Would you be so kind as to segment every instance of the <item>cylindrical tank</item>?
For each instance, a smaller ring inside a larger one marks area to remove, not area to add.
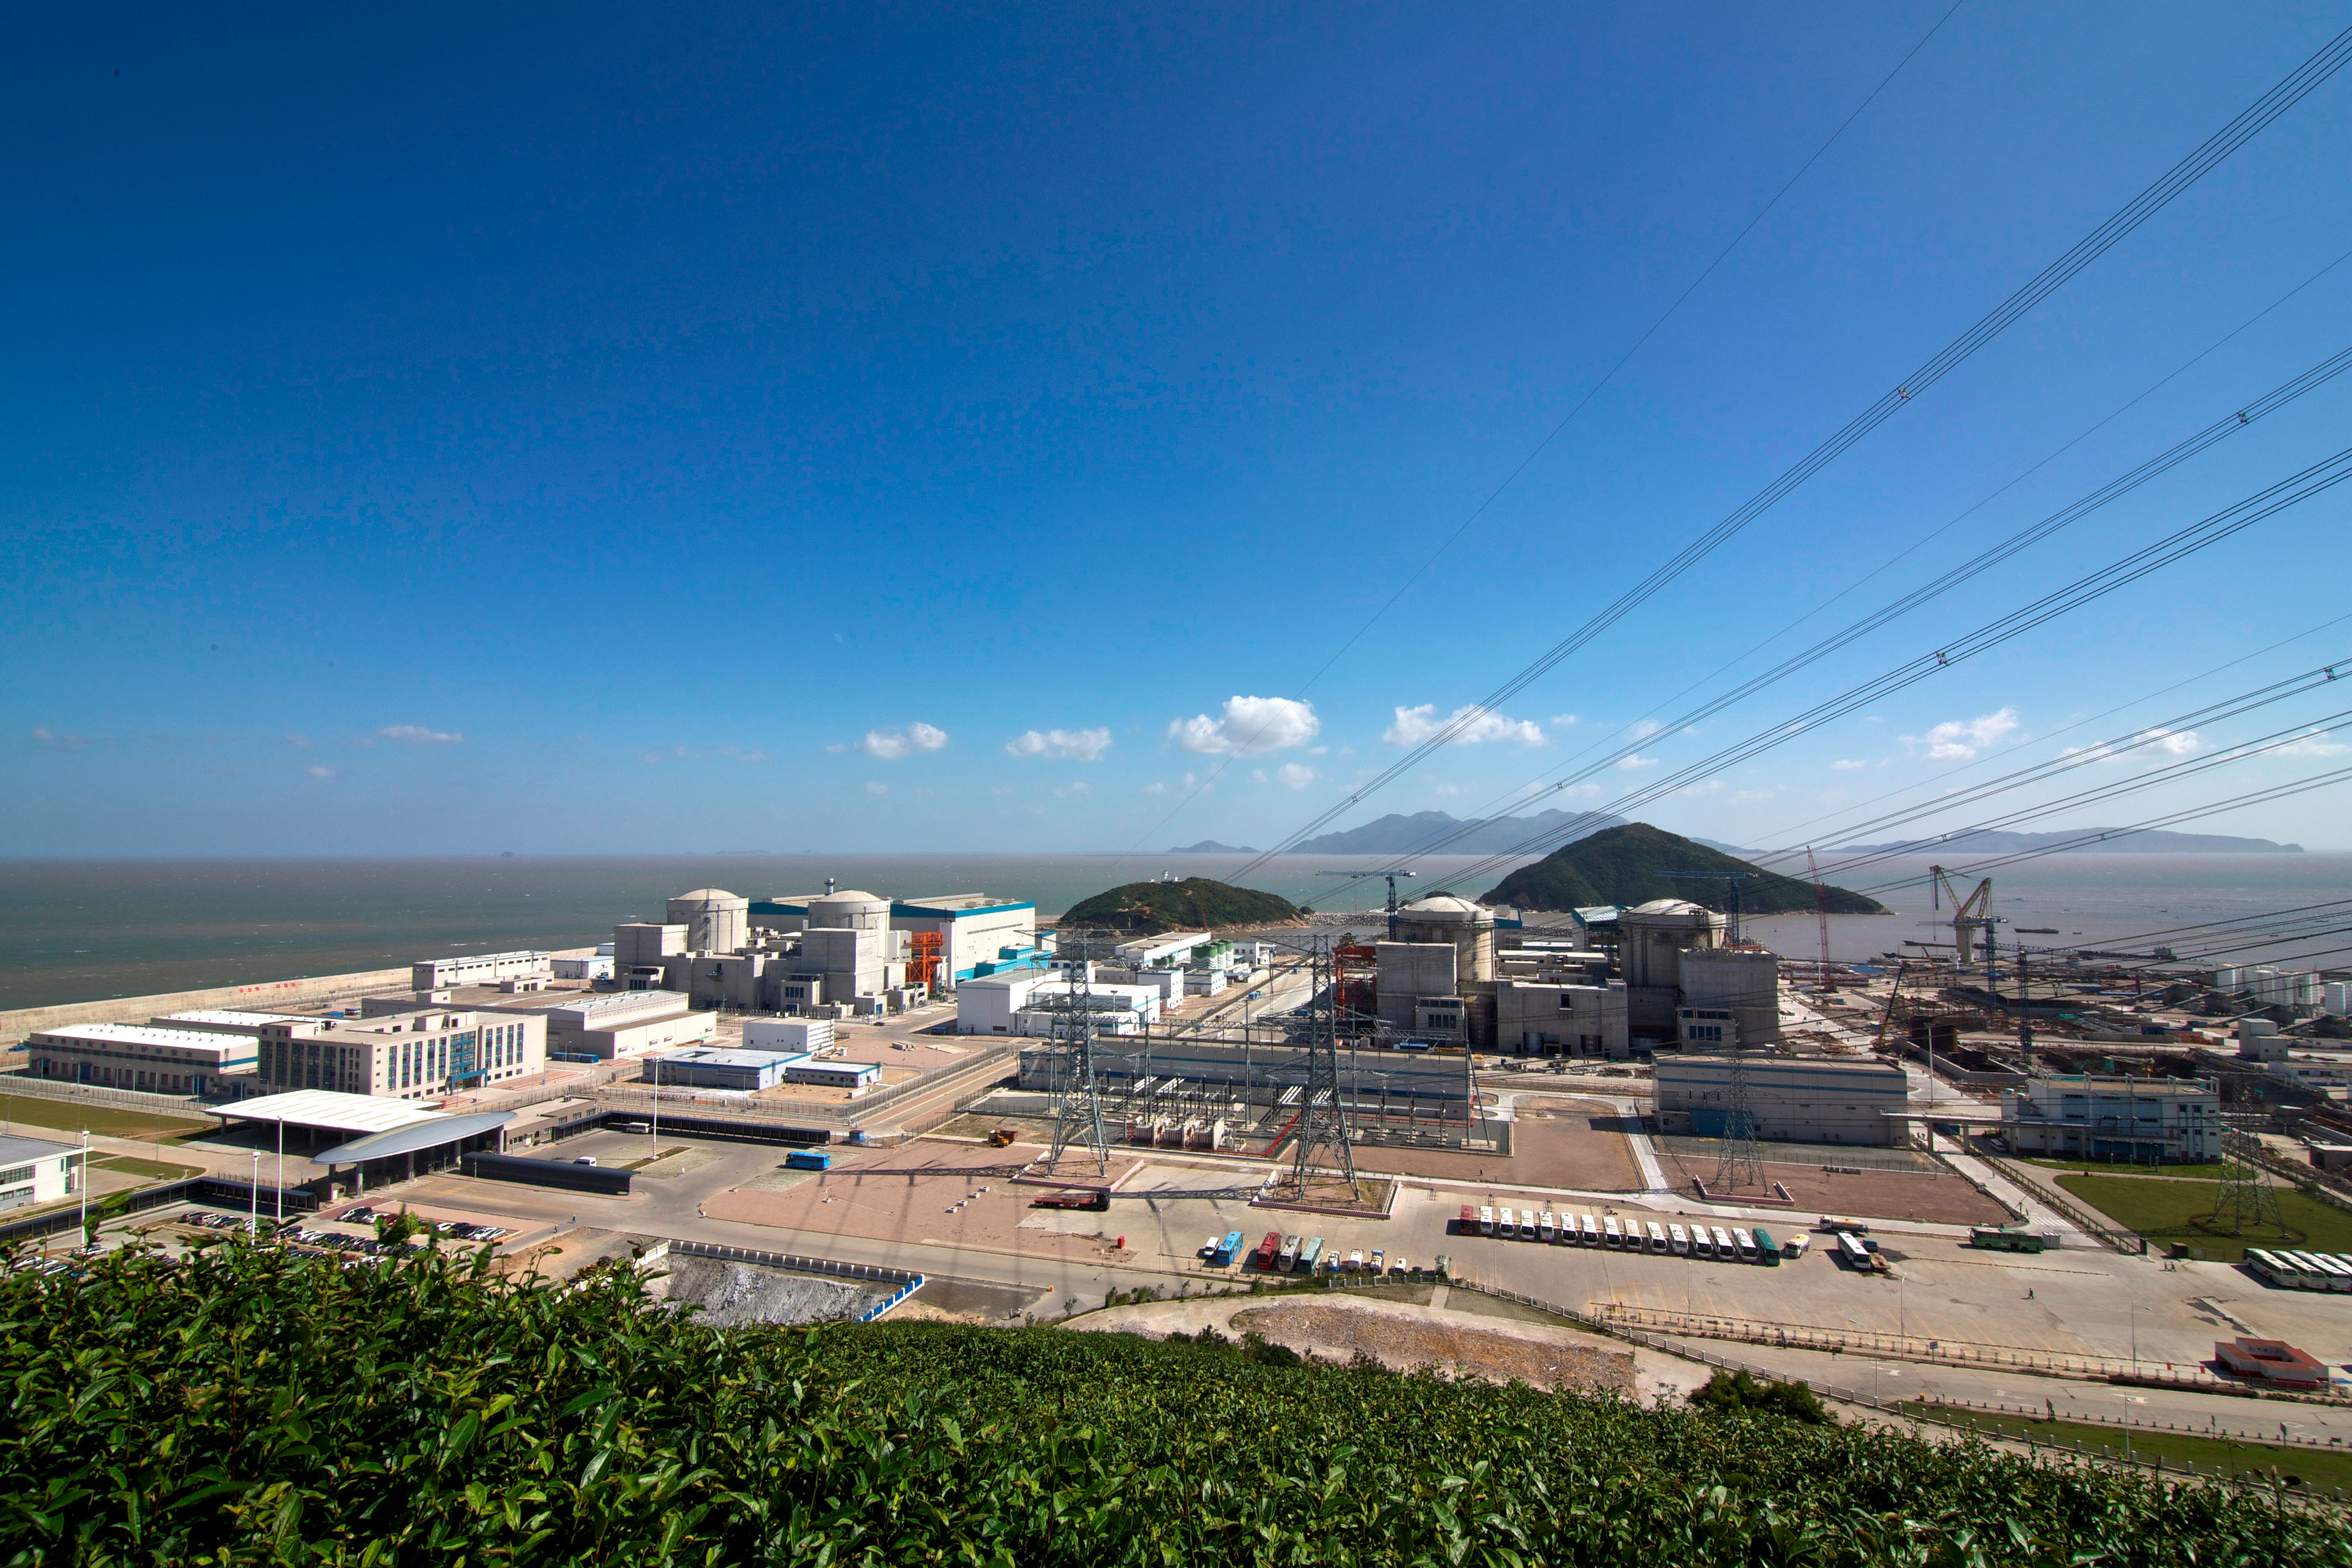
[[[749,899],[723,889],[703,887],[668,900],[666,909],[666,924],[686,926],[688,951],[731,954],[744,947],[749,938]]]
[[[1456,981],[1492,981],[1496,976],[1495,950],[1495,918],[1492,911],[1470,900],[1453,895],[1438,894],[1404,906],[1396,912],[1392,941],[1420,943],[1450,943],[1456,948]]]

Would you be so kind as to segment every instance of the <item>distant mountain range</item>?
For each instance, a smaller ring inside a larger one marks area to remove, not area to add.
[[[1393,813],[1352,829],[1323,835],[1301,843],[1287,853],[1323,855],[1397,855],[1415,852],[1456,855],[1487,855],[1511,852],[1529,839],[1576,825],[1559,843],[1568,844],[1623,823],[1625,819],[1612,815],[1549,810],[1532,816],[1459,820],[1444,812],[1432,810],[1407,815]],[[1456,841],[1433,846],[1431,841],[1467,827],[1469,831]],[[1559,846],[1547,843],[1528,853],[1539,853]]]
[[[2007,853],[2040,849],[2101,832],[2122,833],[2121,829],[2081,828],[2046,832],[1974,831],[1938,838],[1872,844],[1834,846],[1835,853]],[[2221,853],[2304,853],[2301,845],[2258,838],[2153,830],[2131,833],[2109,841],[2090,843],[2066,852]]]
[[[1187,847],[1174,847],[1165,853],[1171,854],[1257,854],[1254,848],[1244,846],[1230,846],[1213,839],[1205,839]]]

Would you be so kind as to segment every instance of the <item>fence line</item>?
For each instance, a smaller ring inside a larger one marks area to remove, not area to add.
[[[2105,1245],[2123,1255],[2144,1255],[2147,1249],[2146,1239],[2134,1234],[2119,1232],[2093,1218],[2071,1200],[2030,1177],[2013,1163],[1990,1154],[1978,1155],[2004,1177]]]

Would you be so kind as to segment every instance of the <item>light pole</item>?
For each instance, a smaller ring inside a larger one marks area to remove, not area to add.
[[[89,1245],[90,1238],[88,1225],[88,1216],[89,1133],[86,1128],[81,1131],[81,1160],[78,1171],[78,1184],[79,1194],[79,1217],[85,1246]]]
[[[249,1232],[257,1235],[257,1206],[259,1151],[256,1148],[251,1154],[252,1168],[249,1184]]]
[[[653,1074],[652,1111],[649,1128],[649,1158],[658,1158],[658,1094],[661,1079],[660,1058],[657,1055],[651,1059]]]
[[[281,1116],[277,1122],[277,1149],[275,1182],[276,1194],[274,1201],[276,1222],[282,1226],[283,1218],[284,1141],[285,1122]]]

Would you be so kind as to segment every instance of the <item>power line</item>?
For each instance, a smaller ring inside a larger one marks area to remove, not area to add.
[[[1957,0],[1896,63],[1863,100],[1608,370],[1434,549],[1292,695],[1298,701],[1367,634],[1550,446],[1729,257],[1955,15],[1966,0]],[[1265,732],[1263,724],[1137,841],[1137,847],[1166,826]]]
[[[1449,721],[1381,773],[1234,872],[1245,876],[1411,770],[1465,731],[1483,713],[1496,710],[1646,602],[1998,336],[2010,325],[2129,234],[2352,59],[2352,28],[2347,28],[1917,369],[1879,397],[1788,470],[1457,718]]]
[[[1750,759],[1964,660],[1986,652],[2240,531],[2352,478],[2352,448],[2347,448],[2235,504],[2203,518],[2024,605],[1821,703],[1792,719],[1766,729],[1600,807],[1448,876],[1447,884],[1458,883],[1573,835],[1583,821],[1639,806],[1721,769]]]

